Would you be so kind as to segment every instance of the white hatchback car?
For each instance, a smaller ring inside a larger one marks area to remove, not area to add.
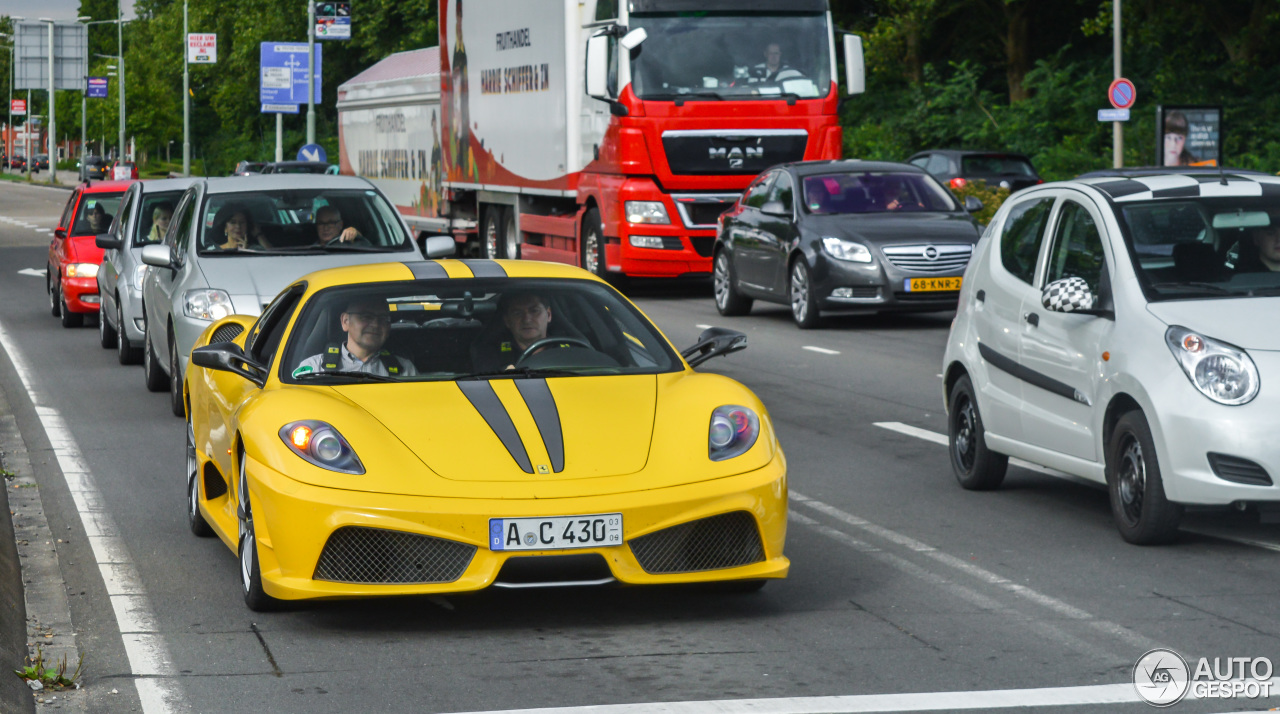
[[[1157,170],[1042,185],[1021,191],[1004,203],[984,234],[967,269],[943,364],[952,467],[963,488],[990,489],[1000,485],[1011,456],[1108,485],[1114,520],[1126,541],[1145,545],[1174,539],[1184,505],[1280,506],[1280,438],[1280,231],[1280,177],[1248,173],[1181,173]]]

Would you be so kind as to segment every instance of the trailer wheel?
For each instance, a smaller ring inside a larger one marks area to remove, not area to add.
[[[501,259],[507,257],[504,253],[506,246],[505,228],[506,224],[505,215],[507,211],[501,206],[491,206],[485,209],[482,232],[484,256],[489,259]]]
[[[521,237],[516,225],[516,210],[513,208],[504,211],[503,232],[505,251],[505,258],[514,260],[521,258],[520,253]]]
[[[582,222],[582,237],[580,243],[580,264],[582,268],[602,278],[607,278],[607,270],[605,260],[605,240],[598,208],[591,208],[584,214]]]

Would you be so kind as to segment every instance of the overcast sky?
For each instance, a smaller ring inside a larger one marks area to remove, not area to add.
[[[0,0],[0,16],[6,16],[17,15],[32,20],[43,17],[65,20],[73,20],[77,15],[81,0],[38,0],[34,3],[30,0]],[[134,17],[133,0],[124,0],[125,18]]]

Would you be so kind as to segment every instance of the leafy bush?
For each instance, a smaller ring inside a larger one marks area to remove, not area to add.
[[[967,182],[964,186],[950,189],[962,202],[969,196],[974,196],[983,202],[983,208],[973,215],[980,225],[986,226],[1010,194],[1008,189],[1001,187],[990,188],[985,181],[980,179]]]

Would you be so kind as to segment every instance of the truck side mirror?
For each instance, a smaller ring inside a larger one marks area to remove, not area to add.
[[[647,31],[643,28],[637,28],[628,32],[619,40],[619,44],[628,51],[632,51],[647,39]]]
[[[585,74],[586,94],[597,99],[607,100],[611,99],[608,92],[608,48],[609,36],[605,34],[597,34],[588,39],[586,51],[586,69]]]
[[[865,90],[865,68],[862,41],[858,35],[846,34],[843,38],[843,45],[846,81],[846,91],[848,95],[862,94]]]

